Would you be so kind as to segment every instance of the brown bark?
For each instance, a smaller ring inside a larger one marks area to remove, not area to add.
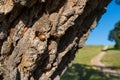
[[[76,53],[79,48],[83,47],[84,43],[86,40],[89,34],[90,30],[94,28],[99,20],[102,14],[106,11],[106,7],[110,1],[111,0],[0,0],[0,80],[54,80],[59,80],[61,76],[64,72],[71,64],[74,59]]]

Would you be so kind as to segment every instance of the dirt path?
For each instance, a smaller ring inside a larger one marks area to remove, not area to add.
[[[91,61],[92,65],[96,66],[93,68],[98,69],[102,71],[107,74],[107,75],[116,77],[120,78],[120,71],[113,70],[106,66],[104,66],[106,65],[102,63],[101,60],[104,55],[105,53],[106,55],[106,51],[108,47],[109,46],[105,46],[98,55],[94,57]]]

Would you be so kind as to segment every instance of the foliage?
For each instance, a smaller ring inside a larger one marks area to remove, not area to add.
[[[110,31],[109,36],[109,40],[111,41],[115,41],[116,45],[115,43],[115,48],[116,48],[120,49],[120,21],[118,22],[117,22],[114,29]]]
[[[115,0],[116,4],[120,5],[120,0]]]

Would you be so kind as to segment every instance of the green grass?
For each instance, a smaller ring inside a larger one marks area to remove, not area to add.
[[[108,51],[107,52],[103,57],[101,61],[106,65],[108,66],[112,66],[112,68],[116,69],[120,69],[120,50],[118,50],[112,47],[109,47]]]
[[[95,56],[100,53],[100,52],[103,47],[104,46],[86,46],[82,49],[80,49],[76,55],[76,57],[74,61],[72,66],[69,68],[68,69],[62,77],[61,80],[120,80],[120,77],[119,79],[114,77],[111,77],[105,74],[101,71],[93,69],[93,66],[91,64],[91,59]]]
[[[104,46],[85,46],[84,48],[80,49],[76,55],[76,57],[74,61],[74,63],[84,64],[89,65],[91,65],[91,59],[95,56],[100,53],[100,52],[103,47]]]

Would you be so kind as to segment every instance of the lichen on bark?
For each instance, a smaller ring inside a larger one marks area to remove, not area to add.
[[[62,75],[66,69],[70,66],[75,57],[76,53],[78,49],[83,47],[86,40],[90,32],[90,30],[94,28],[98,22],[102,15],[106,11],[106,7],[110,1],[111,0],[53,0],[0,0],[0,80],[54,80],[59,80]]]

